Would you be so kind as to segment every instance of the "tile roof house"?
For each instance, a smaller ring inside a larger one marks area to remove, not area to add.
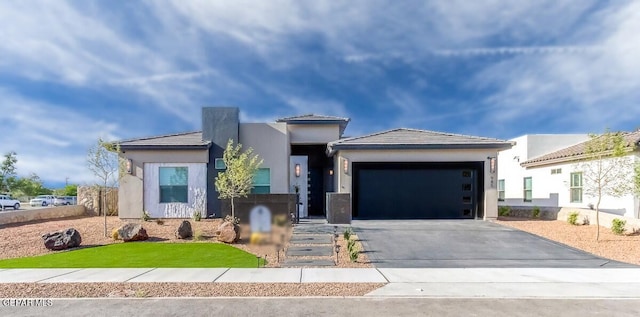
[[[588,209],[595,205],[595,197],[588,197],[583,190],[585,180],[579,163],[585,159],[586,144],[589,139],[589,135],[550,134],[552,135],[527,135],[510,140],[516,143],[511,149],[501,151],[498,156],[498,163],[500,167],[498,175],[499,205],[524,206],[582,208]],[[634,218],[640,218],[640,203],[637,196],[628,195],[619,198],[604,196],[601,205],[601,210],[614,214]],[[640,154],[637,149],[640,144],[640,131],[624,132],[628,155],[633,161],[640,162]],[[630,175],[635,171],[629,170]]]
[[[331,194],[347,195],[346,206],[349,218],[370,219],[489,219],[497,217],[496,162],[498,151],[511,148],[512,142],[489,138],[413,129],[394,129],[358,137],[344,138],[343,134],[351,119],[347,118],[312,114],[282,118],[270,123],[240,123],[238,108],[204,107],[202,114],[202,131],[133,139],[120,141],[121,156],[129,162],[130,172],[120,181],[119,206],[120,218],[140,218],[143,210],[158,218],[186,218],[199,211],[204,216],[220,217],[228,213],[225,202],[219,200],[214,184],[215,175],[225,170],[221,160],[227,141],[231,139],[253,149],[265,161],[254,178],[252,194],[246,200],[254,204],[275,204],[283,199],[299,198],[300,204],[283,204],[273,208],[289,213],[293,205],[300,217],[328,217],[332,211]]]

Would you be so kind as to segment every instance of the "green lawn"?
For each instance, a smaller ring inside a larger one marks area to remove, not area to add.
[[[189,268],[193,267],[204,268],[221,267],[244,268],[257,266],[257,256],[227,245],[215,243],[148,243],[135,242],[131,243],[122,243],[96,247],[92,247],[38,256],[0,260],[0,268],[142,268],[146,267],[167,268]]]

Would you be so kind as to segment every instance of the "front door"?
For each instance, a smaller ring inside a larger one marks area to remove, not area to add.
[[[308,218],[308,193],[309,195],[308,186],[308,156],[290,156],[290,182],[291,186],[290,193],[298,193],[300,198],[299,213],[300,218]]]

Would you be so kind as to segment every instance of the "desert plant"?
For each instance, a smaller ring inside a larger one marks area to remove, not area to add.
[[[503,217],[508,216],[510,215],[511,209],[509,206],[499,206],[499,216]]]
[[[539,218],[540,216],[540,208],[538,206],[534,206],[532,212],[533,219],[534,218]]]
[[[164,220],[160,219],[156,219],[156,224],[161,225],[165,224],[164,223]]]
[[[575,212],[572,212],[568,215],[567,222],[572,225],[578,225],[578,219],[579,213],[574,211]]]
[[[354,246],[348,251],[349,253],[349,257],[352,263],[353,262],[357,262],[358,257],[359,255],[359,251],[357,247],[356,248],[354,243]],[[351,239],[350,241],[352,241]]]
[[[119,240],[119,233],[117,228],[116,228],[112,230],[111,236],[113,240]]]
[[[621,235],[625,232],[625,230],[626,220],[619,219],[617,218],[612,219],[611,230],[614,234]]]
[[[203,240],[203,234],[201,230],[195,230],[193,237],[194,242],[195,241],[198,241]]]
[[[344,239],[348,241],[353,233],[352,229],[351,228],[347,228],[347,230],[346,228],[343,234]]]
[[[582,222],[583,225],[589,225],[590,223],[589,217],[586,215],[585,215]]]
[[[146,221],[145,222],[150,220],[151,218],[148,212],[147,211],[143,211],[143,213],[141,217],[142,221]]]
[[[286,226],[289,222],[288,216],[285,214],[279,214],[273,216],[274,224],[277,226],[282,227]]]
[[[192,215],[192,219],[196,222],[197,222],[201,221],[202,213],[198,211],[194,211]]]
[[[352,251],[355,246],[355,241],[354,239],[351,239],[347,240],[347,249],[350,253]]]
[[[240,223],[240,219],[231,215],[228,215],[222,220],[226,222],[231,222],[236,225]]]

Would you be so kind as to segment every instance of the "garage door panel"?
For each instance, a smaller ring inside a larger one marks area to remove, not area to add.
[[[395,165],[390,163],[385,167],[371,167],[354,165],[355,177],[354,182],[354,216],[361,219],[440,219],[473,218],[477,207],[477,187],[476,170],[471,168],[409,168],[402,164]]]

